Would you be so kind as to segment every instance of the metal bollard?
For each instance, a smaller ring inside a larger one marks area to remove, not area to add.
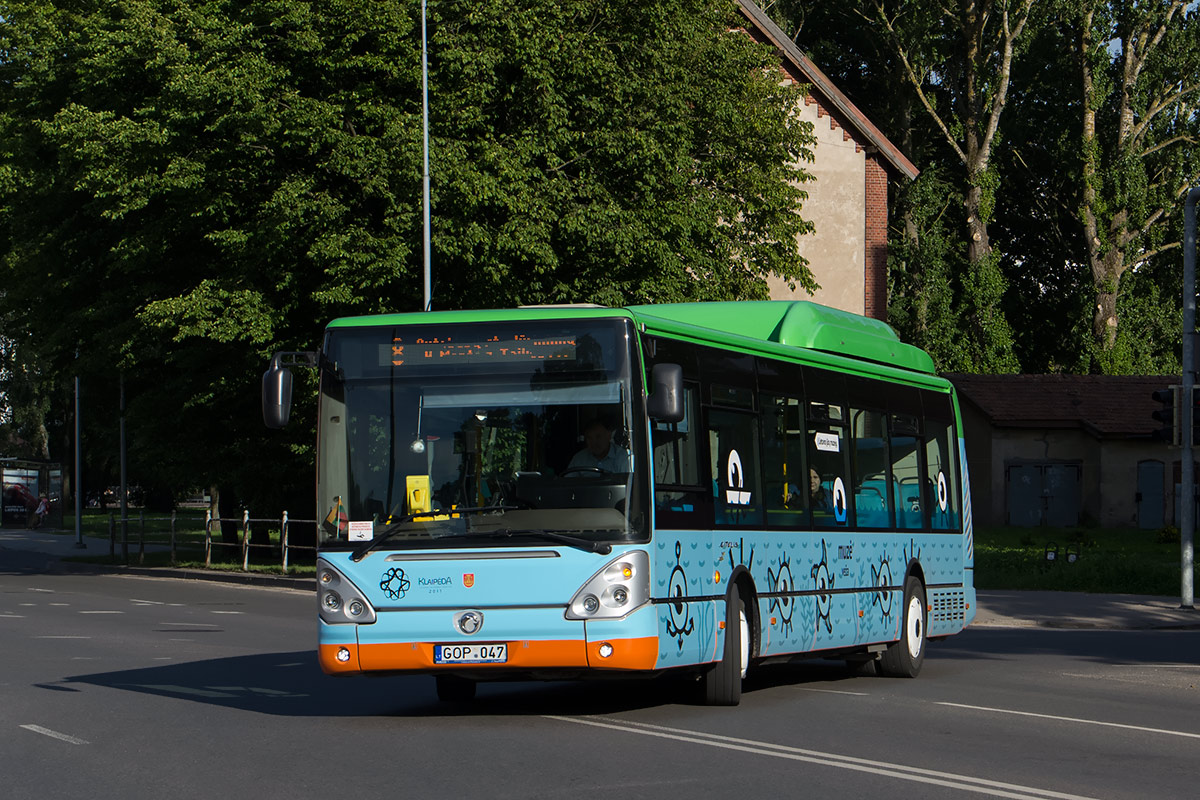
[[[170,518],[170,563],[173,567],[177,565],[176,550],[176,511],[172,510]]]
[[[249,514],[248,510],[243,510],[243,536],[242,540],[243,562],[242,567],[243,571],[248,571],[249,539],[250,539],[249,518]]]
[[[211,567],[211,530],[213,518],[211,509],[206,510],[205,535],[205,568]]]
[[[288,574],[288,513],[285,509],[282,513],[281,528],[282,569],[284,574]]]

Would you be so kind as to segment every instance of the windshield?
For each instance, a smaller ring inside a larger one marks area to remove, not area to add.
[[[318,472],[318,496],[322,547],[356,546],[387,535],[386,547],[447,547],[545,543],[547,533],[567,534],[590,541],[645,540],[644,489],[633,467],[642,461],[644,431],[632,421],[641,404],[641,388],[630,369],[633,330],[623,318],[330,329],[321,384]]]

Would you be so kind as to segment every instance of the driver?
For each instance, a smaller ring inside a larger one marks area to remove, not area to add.
[[[612,473],[629,471],[629,454],[627,450],[612,441],[612,429],[599,417],[589,422],[584,429],[585,446],[571,460],[566,471],[579,470],[586,471],[592,469]]]

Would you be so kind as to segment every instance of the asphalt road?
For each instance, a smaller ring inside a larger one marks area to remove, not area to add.
[[[502,798],[602,796],[659,798],[872,796],[1059,798],[1193,798],[1200,791],[1200,630],[1129,631],[979,628],[932,646],[920,679],[902,680],[849,675],[839,663],[823,662],[762,670],[749,683],[740,708],[708,708],[691,702],[693,686],[686,680],[489,684],[468,705],[439,704],[428,676],[334,679],[321,674],[314,661],[315,600],[309,593],[212,583],[103,575],[42,574],[17,567],[0,571],[0,798],[253,798]]]

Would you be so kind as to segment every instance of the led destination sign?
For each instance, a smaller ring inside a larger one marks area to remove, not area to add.
[[[577,339],[573,336],[537,338],[522,334],[509,334],[504,336],[496,335],[489,337],[428,336],[394,337],[389,345],[380,345],[380,365],[406,368],[418,366],[447,366],[461,364],[506,363],[574,360],[577,356]]]

